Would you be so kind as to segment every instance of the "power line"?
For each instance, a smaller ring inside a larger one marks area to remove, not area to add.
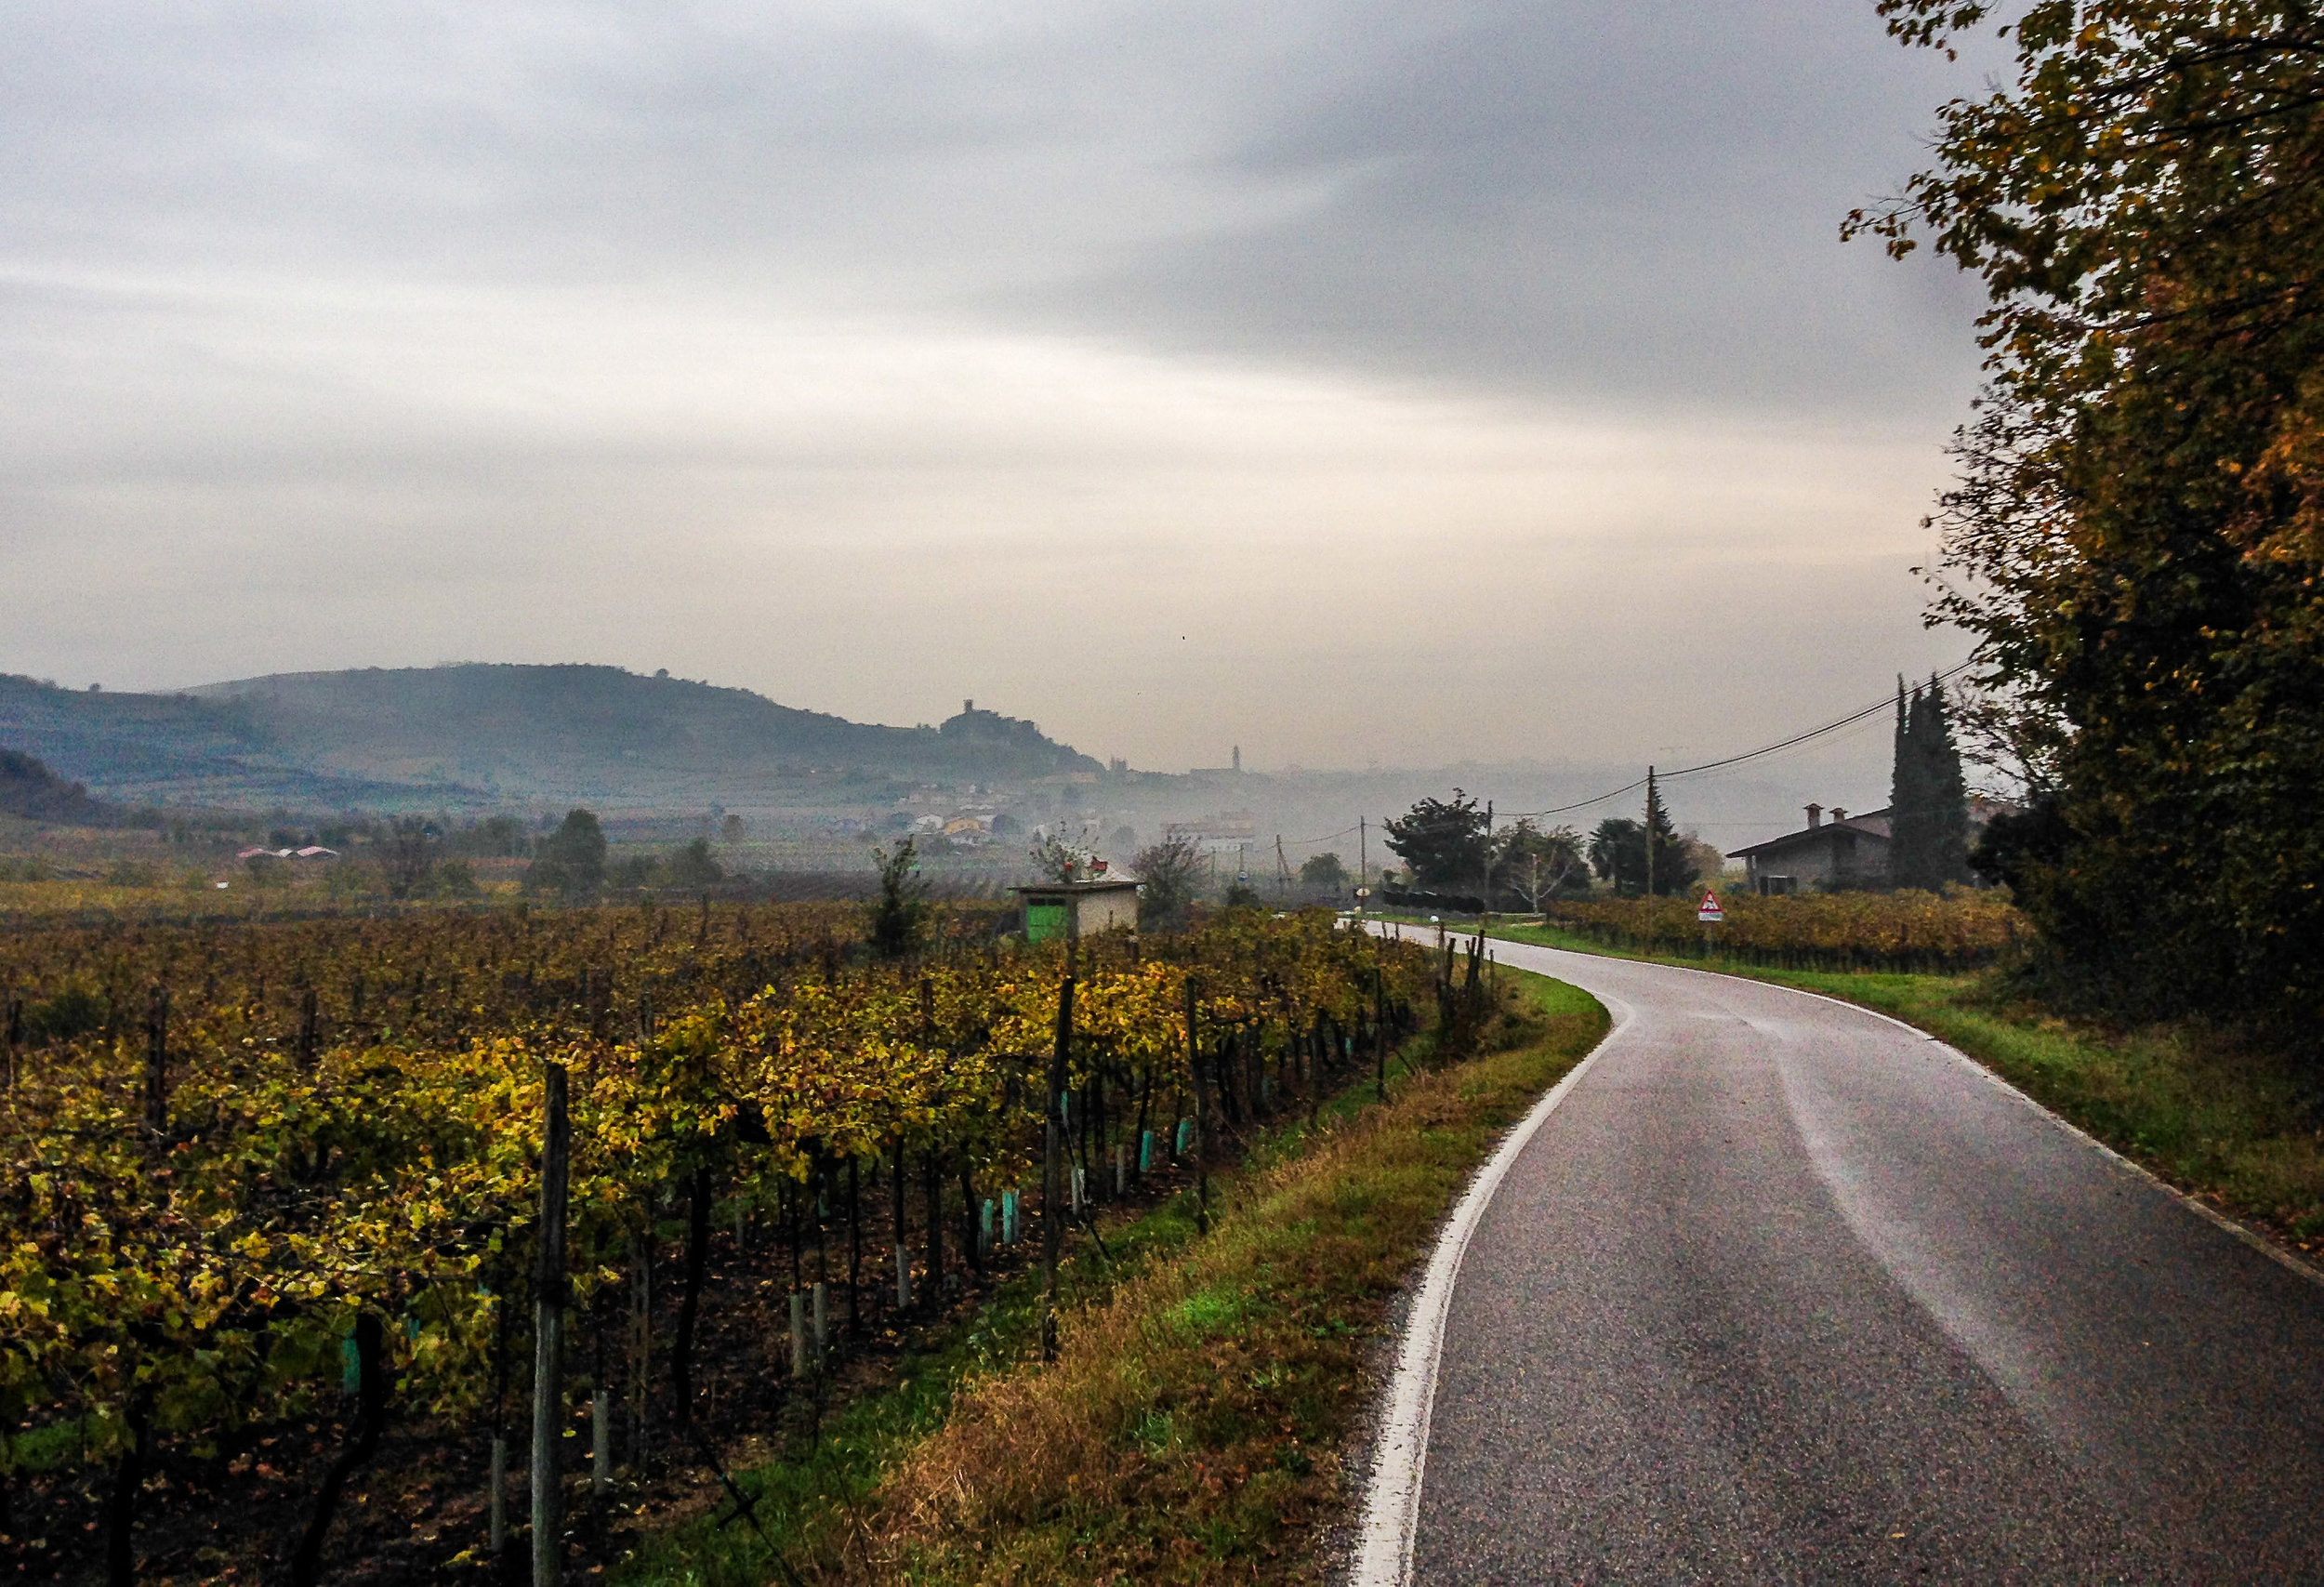
[[[1887,697],[1843,717],[1775,743],[1716,760],[1658,774],[1662,781],[1737,765],[1795,747],[1860,722],[1894,705],[1893,697]],[[1615,789],[1571,804],[1517,814],[1512,819],[1523,819],[1570,813],[1600,804],[1644,787],[1648,779],[1642,777]],[[1941,683],[1961,675],[1974,664],[1974,657],[1938,674],[1931,681]]]
[[[1664,774],[1665,777],[1683,776],[1738,763],[1784,749],[1861,721],[1894,705],[1894,698],[1885,698],[1868,707],[1831,722],[1776,743],[1733,757]],[[1966,661],[1941,674],[1932,681],[1940,683],[1967,670],[1973,662]]]
[[[1885,697],[1862,708],[1806,731],[1749,751],[1692,766],[1657,774],[1661,781],[1728,768],[1789,749],[1864,721],[1894,705],[1893,697]],[[1616,788],[1570,804],[1507,815],[1506,819],[1526,819],[1571,813],[1601,804],[1644,787],[1649,779],[1641,777]],[[1353,825],[1336,831],[1308,839],[1278,840],[1301,846],[1323,842],[1359,832],[1359,826]],[[1941,683],[1957,678],[1974,665],[1974,657],[1934,675],[1932,681]]]
[[[1300,846],[1330,840],[1334,839],[1356,833],[1359,826],[1353,824],[1345,827],[1334,832],[1308,839],[1284,839],[1280,840],[1286,843]]]

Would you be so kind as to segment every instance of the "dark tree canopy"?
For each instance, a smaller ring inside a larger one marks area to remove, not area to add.
[[[2324,20],[2305,0],[2039,0],[2004,27],[2016,54],[2014,80],[1941,108],[1934,164],[1890,208],[1852,220],[1901,252],[1924,236],[1987,285],[1988,389],[1957,447],[1961,481],[1941,502],[1947,580],[1936,613],[1979,636],[1980,686],[2003,704],[2035,809],[1997,834],[1986,859],[2040,931],[2060,982],[2124,1012],[2253,1013],[2311,1029],[2324,1008],[2324,826],[2314,818],[2324,768]],[[1937,48],[2003,14],[1964,0],[1880,0],[1893,33]]]
[[[707,838],[697,837],[673,853],[668,862],[667,870],[671,884],[678,887],[697,888],[714,885],[724,879],[723,869],[712,853]]]
[[[1130,860],[1130,870],[1140,882],[1139,917],[1141,929],[1175,929],[1184,924],[1188,906],[1199,893],[1205,862],[1198,843],[1183,835],[1169,837],[1138,852]]]
[[[1590,846],[1590,863],[1600,877],[1626,895],[1644,895],[1649,890],[1649,837],[1651,833],[1651,893],[1659,897],[1690,892],[1699,875],[1690,846],[1677,833],[1655,779],[1650,776],[1644,819],[1610,818],[1602,822],[1592,834]]]
[[[1456,788],[1449,802],[1424,797],[1403,817],[1389,819],[1383,826],[1387,846],[1407,863],[1419,888],[1457,892],[1473,892],[1484,886],[1490,860],[1490,809]]]
[[[571,810],[555,831],[539,842],[527,881],[533,888],[561,893],[569,896],[584,896],[594,893],[604,884],[608,846],[596,815],[586,809]]]
[[[1349,888],[1351,879],[1342,860],[1337,853],[1324,853],[1310,857],[1301,864],[1299,873],[1301,886],[1314,891],[1338,893]]]
[[[37,821],[96,825],[109,816],[108,807],[89,795],[83,785],[61,778],[37,758],[18,751],[0,749],[0,813]]]
[[[1591,835],[1589,853],[1591,865],[1598,877],[1625,895],[1643,895],[1645,885],[1645,847],[1644,824],[1631,818],[1611,817],[1602,820]]]
[[[925,932],[929,906],[924,883],[919,878],[916,841],[908,837],[896,843],[891,850],[875,855],[879,879],[879,890],[872,905],[868,935],[873,953],[888,960],[905,958],[918,946]]]
[[[401,816],[392,821],[377,844],[377,863],[384,884],[390,896],[401,899],[412,896],[425,888],[442,853],[442,833],[434,824],[419,816]],[[262,872],[254,874],[253,880],[257,881]]]
[[[487,817],[448,835],[445,841],[447,852],[456,855],[475,857],[522,857],[532,853],[532,841],[523,821],[516,816],[503,813]]]
[[[1941,681],[1933,678],[1927,686],[1909,693],[1899,679],[1891,811],[1890,880],[1897,887],[1936,891],[1969,879],[1966,784]]]

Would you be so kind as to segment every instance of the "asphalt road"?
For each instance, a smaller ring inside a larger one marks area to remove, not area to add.
[[[1409,1548],[1414,1582],[2324,1582],[2324,1288],[2252,1249],[2040,1113],[1943,1046],[1867,1012],[1768,985],[1675,969],[1499,943],[1499,958],[1591,990],[1618,1020],[1598,1058],[1515,1157],[1481,1216],[1451,1285]]]

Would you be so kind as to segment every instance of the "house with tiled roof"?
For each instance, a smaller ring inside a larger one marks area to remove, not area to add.
[[[1891,830],[1889,808],[1853,816],[1843,808],[1834,806],[1827,822],[1824,806],[1813,802],[1804,807],[1807,824],[1802,830],[1730,853],[1727,857],[1745,861],[1747,880],[1753,892],[1763,895],[1787,893],[1820,888],[1878,888],[1888,884]]]

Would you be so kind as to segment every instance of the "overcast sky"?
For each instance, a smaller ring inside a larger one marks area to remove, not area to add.
[[[1975,80],[1887,41],[1868,0],[1565,0],[1565,4],[834,0],[785,4],[0,4],[0,584],[9,591],[0,670],[147,689],[283,670],[454,660],[601,661],[756,688],[786,703],[891,723],[940,720],[967,695],[1131,763],[1348,766],[1521,757],[1600,762],[1741,748],[1878,697],[1891,676],[1958,661],[1966,640],[1921,628],[1926,512],[1976,376],[1973,293],[1948,271],[1837,241],[1841,219],[1921,165],[1934,105]]]

